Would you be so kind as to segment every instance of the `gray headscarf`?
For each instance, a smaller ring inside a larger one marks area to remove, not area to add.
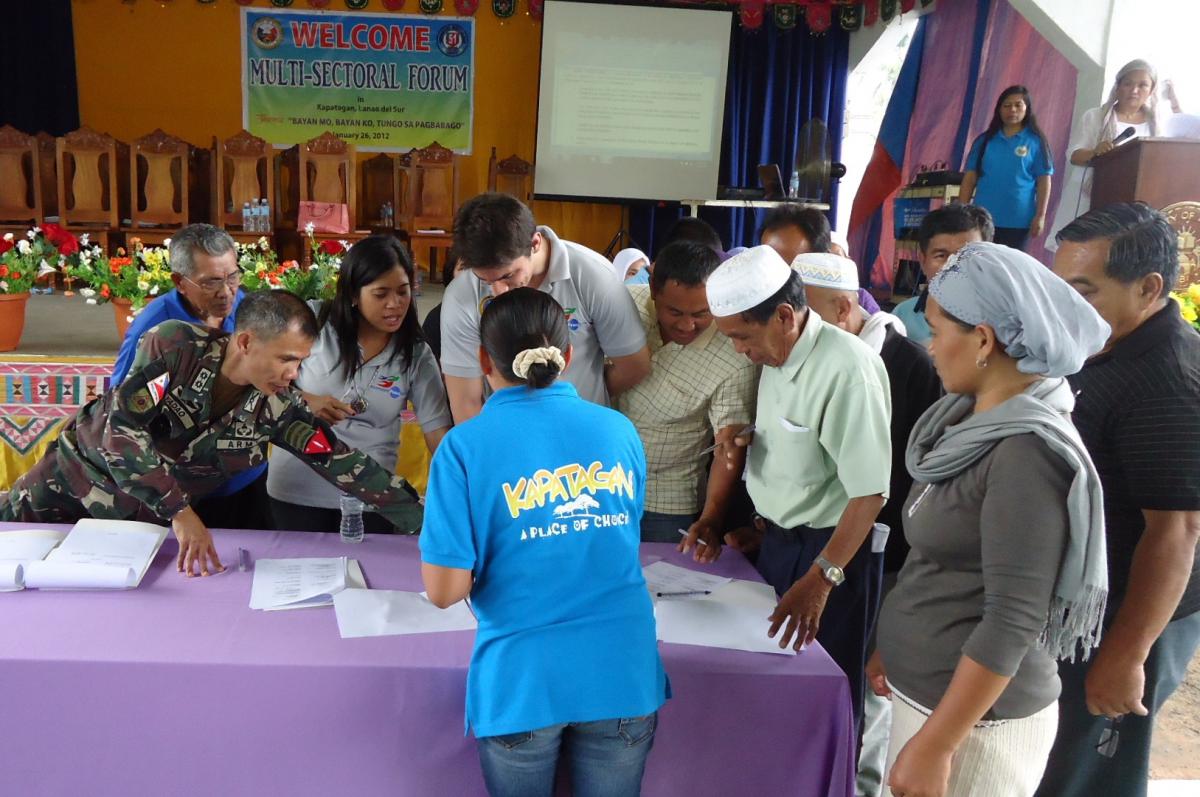
[[[1069,416],[1075,399],[1064,377],[1079,371],[1085,360],[1103,348],[1111,329],[1073,289],[1036,260],[1020,251],[989,243],[975,243],[961,249],[932,280],[929,293],[950,314],[968,323],[992,326],[999,341],[1024,373],[1045,375],[1024,392],[983,413],[974,414],[974,397],[950,394],[937,401],[920,417],[911,434],[906,454],[907,469],[917,482],[928,484],[949,480],[980,460],[1005,437],[1034,433],[1075,472],[1067,496],[1069,536],[1038,645],[1056,658],[1073,658],[1081,644],[1085,660],[1099,643],[1108,589],[1102,490],[1095,466]]]
[[[1016,361],[1020,372],[1053,377],[1067,376],[1078,372],[1087,358],[1100,351],[1111,333],[1110,327],[1073,288],[1034,258],[1021,251],[997,244],[982,242],[969,244],[951,257],[930,283],[929,293],[946,312],[967,324],[991,326],[1008,355]]]

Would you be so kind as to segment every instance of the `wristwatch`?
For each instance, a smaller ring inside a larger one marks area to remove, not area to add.
[[[816,565],[821,569],[824,579],[834,587],[843,583],[845,576],[843,568],[833,563],[819,555],[815,560]]]

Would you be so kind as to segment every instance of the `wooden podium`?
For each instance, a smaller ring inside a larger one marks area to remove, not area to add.
[[[1118,202],[1142,201],[1159,210],[1177,202],[1200,201],[1200,140],[1157,138],[1144,138],[1122,145],[1093,160],[1094,170],[1091,197],[1091,208],[1098,208]]]

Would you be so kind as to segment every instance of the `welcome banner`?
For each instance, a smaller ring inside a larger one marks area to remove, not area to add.
[[[276,145],[291,145],[330,131],[367,151],[408,150],[437,142],[460,153],[470,154],[472,139],[475,31],[472,18],[291,12],[243,8],[241,19],[243,102],[243,125],[252,133]]]

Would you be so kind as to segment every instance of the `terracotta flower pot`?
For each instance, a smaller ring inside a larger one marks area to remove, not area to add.
[[[30,295],[29,293],[20,293],[16,294],[0,294],[0,351],[12,351],[18,347],[23,330],[25,319],[26,303]]]
[[[131,300],[120,298],[113,298],[110,302],[112,306],[119,338],[123,341],[132,320],[132,304]]]

